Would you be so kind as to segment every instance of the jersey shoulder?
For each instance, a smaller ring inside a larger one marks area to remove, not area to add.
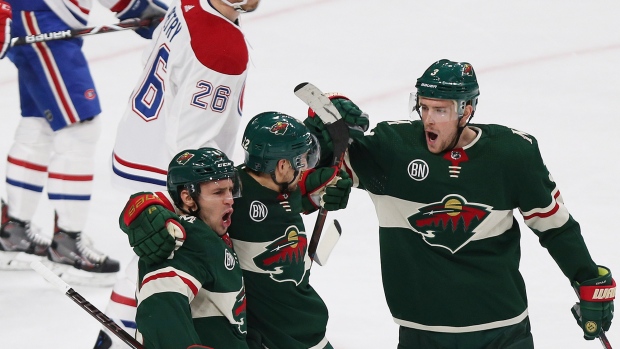
[[[223,74],[234,75],[240,75],[246,70],[249,57],[248,50],[243,33],[238,26],[232,23],[221,15],[206,2],[206,8],[201,6],[201,0],[182,0],[179,6],[182,11],[189,32],[191,48],[199,62],[204,66]]]
[[[501,125],[490,124],[484,125],[479,125],[473,124],[472,127],[476,127],[483,131],[480,141],[483,150],[489,154],[499,163],[503,163],[510,168],[530,167],[539,164],[542,166],[543,162],[537,139],[529,133]]]

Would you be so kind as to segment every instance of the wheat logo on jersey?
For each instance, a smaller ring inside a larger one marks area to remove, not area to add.
[[[237,330],[244,335],[247,331],[247,325],[245,321],[246,313],[246,300],[245,289],[243,286],[240,291],[237,295],[235,304],[233,310],[233,316],[234,320],[237,325]]]
[[[416,232],[422,235],[425,242],[432,246],[444,247],[454,253],[466,244],[475,235],[474,231],[480,224],[491,212],[491,207],[481,204],[469,203],[462,197],[458,195],[448,195],[441,202],[430,204],[419,209],[417,213],[407,218],[409,223]]]
[[[279,121],[272,126],[271,125],[270,132],[271,132],[277,135],[281,135],[285,134],[287,129],[288,129],[289,123],[287,122]]]
[[[284,236],[272,242],[266,247],[264,252],[253,258],[254,264],[259,268],[269,273],[271,278],[279,282],[290,281],[294,282],[298,285],[302,281],[306,271],[305,262],[305,258],[307,247],[307,239],[305,234],[300,234],[297,226],[289,226],[286,230]]]
[[[179,156],[176,160],[176,162],[180,165],[185,165],[194,155],[188,152],[185,152],[185,153]]]
[[[420,159],[416,159],[409,163],[407,170],[410,177],[417,181],[422,181],[428,176],[429,172],[429,168],[426,162]]]
[[[262,221],[267,217],[268,213],[268,209],[266,205],[259,201],[254,201],[250,204],[249,211],[249,215],[252,220],[256,222],[260,222]]]

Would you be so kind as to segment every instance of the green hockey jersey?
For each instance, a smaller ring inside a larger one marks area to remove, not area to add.
[[[582,280],[597,276],[597,270],[583,241],[579,226],[564,206],[560,192],[542,160],[536,139],[529,134],[498,125],[470,125],[477,133],[475,140],[467,146],[436,155],[427,150],[422,121],[407,121],[381,122],[369,135],[355,140],[349,148],[345,163],[357,186],[368,191],[374,203],[379,224],[381,264],[384,289],[388,305],[396,322],[402,326],[429,331],[458,333],[489,329],[516,324],[528,316],[525,284],[519,271],[520,251],[520,230],[513,213],[518,208],[525,221],[570,280]]]
[[[309,283],[311,261],[307,253],[308,242],[302,218],[301,196],[299,190],[283,195],[260,184],[244,170],[242,165],[239,170],[243,187],[242,197],[235,199],[231,225],[228,230],[239,257],[247,290],[248,336],[250,348],[254,343],[252,337],[269,349],[295,349],[324,348],[329,345],[325,335],[328,313],[326,305]]]
[[[193,216],[181,216],[180,221],[186,232],[187,237],[182,247],[174,253],[174,259],[168,259],[162,263],[149,266],[140,259],[139,264],[139,274],[140,282],[137,294],[138,305],[136,317],[138,336],[148,349],[185,349],[194,344],[199,344],[215,349],[248,349],[245,338],[247,330],[245,290],[239,260],[230,243],[225,243],[228,236],[220,237],[204,222]]]

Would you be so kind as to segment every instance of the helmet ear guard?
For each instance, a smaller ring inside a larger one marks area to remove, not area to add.
[[[478,102],[479,88],[474,70],[472,65],[466,62],[456,62],[445,59],[442,59],[432,64],[416,82],[416,92],[410,93],[409,106],[409,110],[410,116],[415,110],[420,116],[420,106],[419,102],[421,97],[433,99],[446,99],[456,101],[457,112],[460,120],[463,116],[467,104],[472,106],[472,115],[476,108]]]

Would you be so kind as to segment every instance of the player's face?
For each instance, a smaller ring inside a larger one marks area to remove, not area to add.
[[[303,173],[307,168],[307,161],[303,159],[302,164],[302,168],[298,169],[297,175],[295,175],[295,169],[289,162],[284,174],[286,183],[292,183],[288,185],[288,191],[292,191],[296,190],[299,184],[299,180],[301,179]]]
[[[242,9],[246,12],[252,12],[256,10],[260,2],[260,0],[248,0],[246,4],[241,6]],[[242,2],[242,0],[229,0],[230,2],[234,4],[235,3]]]
[[[420,114],[424,125],[425,135],[427,146],[430,152],[437,154],[442,152],[452,145],[457,134],[459,121],[454,100],[444,100],[438,99],[420,98]]]
[[[198,196],[199,208],[200,206],[199,218],[212,228],[220,236],[224,235],[231,223],[231,218],[233,211],[232,205],[234,201],[233,196],[233,181],[229,178],[215,181],[206,182],[200,183],[200,195]]]

